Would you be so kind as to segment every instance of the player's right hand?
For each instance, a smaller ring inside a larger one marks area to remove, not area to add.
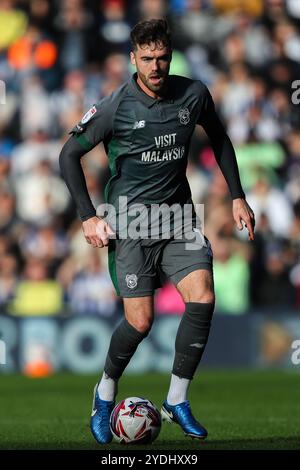
[[[90,218],[82,223],[82,227],[87,243],[91,244],[93,247],[97,247],[101,248],[105,246],[108,246],[109,242],[109,238],[115,235],[115,234],[108,224],[104,220],[95,216]]]

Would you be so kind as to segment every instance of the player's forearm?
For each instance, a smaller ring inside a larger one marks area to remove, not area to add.
[[[82,221],[84,221],[96,215],[96,211],[92,203],[87,189],[86,182],[80,161],[81,157],[85,154],[85,150],[81,146],[76,140],[75,138],[71,137],[63,147],[59,157],[59,162],[62,176],[65,181],[67,186],[76,205],[79,216]]]
[[[245,195],[241,185],[238,167],[234,149],[230,140],[224,128],[217,115],[215,113],[214,119],[204,127],[209,138],[218,164],[224,176],[230,191],[232,199],[241,198],[245,198]]]
[[[228,185],[231,195],[232,199],[241,198],[245,198],[245,195],[241,185],[238,167],[236,158],[234,150],[231,142],[228,136],[225,134],[223,138],[220,141],[212,143],[212,145],[215,155],[216,159]]]

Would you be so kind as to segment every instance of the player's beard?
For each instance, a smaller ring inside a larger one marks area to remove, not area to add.
[[[138,75],[140,79],[147,88],[153,92],[157,94],[163,94],[164,92],[168,76],[168,71],[163,74],[161,73],[156,75],[159,78],[158,84],[151,81],[151,78],[156,76],[155,74],[152,74],[147,77],[139,71]]]

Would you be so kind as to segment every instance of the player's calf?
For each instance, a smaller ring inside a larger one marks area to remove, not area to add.
[[[172,373],[177,376],[191,380],[201,359],[208,339],[214,307],[214,303],[186,302],[186,309],[178,328],[175,344],[175,356]]]
[[[107,375],[113,379],[118,380],[121,376],[140,343],[148,334],[149,330],[141,332],[134,328],[125,318],[113,333],[110,344],[104,368]]]

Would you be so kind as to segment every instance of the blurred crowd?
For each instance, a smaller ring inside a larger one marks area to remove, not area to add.
[[[92,313],[108,317],[117,314],[120,304],[108,275],[106,250],[93,249],[85,242],[75,208],[59,172],[58,156],[71,128],[76,124],[91,105],[129,79],[133,71],[129,63],[130,29],[141,19],[167,17],[172,31],[174,51],[171,72],[202,80],[209,88],[235,147],[243,186],[249,203],[256,215],[256,236],[254,242],[248,243],[246,230],[240,232],[235,228],[227,186],[217,166],[207,138],[201,128],[197,128],[191,144],[188,172],[194,203],[205,203],[205,233],[211,242],[214,254],[214,270],[218,312],[241,314],[252,310],[266,312],[297,310],[300,306],[300,58],[300,0],[294,0],[34,0],[0,0],[0,312],[12,315],[47,315],[61,312],[66,315]],[[107,158],[102,146],[92,150],[83,160],[88,189],[95,206],[103,202],[103,190],[109,176]],[[173,286],[167,283],[156,295],[156,309],[163,314],[183,311],[184,306]]]

